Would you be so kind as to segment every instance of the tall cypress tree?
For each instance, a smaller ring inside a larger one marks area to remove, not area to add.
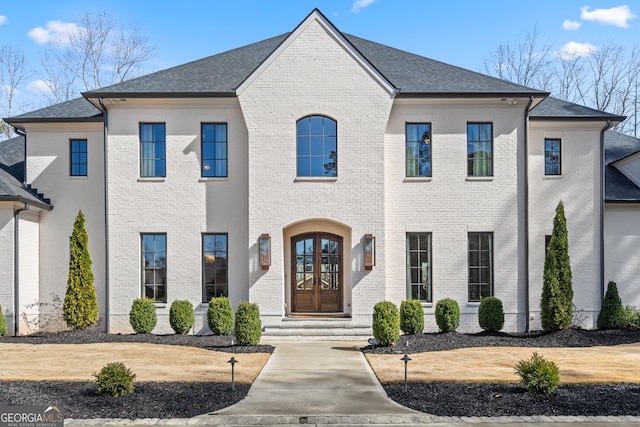
[[[70,238],[70,250],[69,273],[66,293],[63,306],[63,317],[69,327],[73,329],[83,329],[98,322],[98,307],[93,274],[91,268],[92,263],[88,246],[88,236],[85,227],[85,217],[80,209],[75,221],[72,234]]]
[[[551,239],[546,254],[544,267],[542,296],[540,305],[542,326],[545,331],[563,330],[571,327],[573,312],[573,302],[572,275],[568,250],[568,235],[563,203],[561,200],[557,207]]]

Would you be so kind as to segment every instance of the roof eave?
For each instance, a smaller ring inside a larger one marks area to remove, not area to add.
[[[400,88],[397,98],[498,98],[502,97],[515,98],[515,97],[526,98],[532,97],[537,98],[545,98],[549,96],[549,92],[403,92]]]
[[[100,115],[97,116],[81,118],[61,117],[63,118],[24,118],[22,119],[18,118],[14,118],[4,119],[5,122],[13,126],[17,124],[26,123],[58,123],[63,122],[67,123],[88,122],[102,122],[104,118]]]
[[[34,201],[30,199],[26,198],[22,196],[0,196],[0,202],[17,202],[27,204],[34,207],[49,211],[53,209],[52,205],[44,203],[45,202]]]
[[[531,115],[529,120],[536,121],[605,121],[609,120],[617,124],[621,122],[627,118],[624,116],[579,116],[575,115],[569,116],[547,116]]]
[[[112,98],[131,98],[142,99],[147,98],[151,99],[166,98],[209,98],[232,97],[236,97],[235,92],[156,92],[95,92],[85,92],[81,94],[85,99]]]

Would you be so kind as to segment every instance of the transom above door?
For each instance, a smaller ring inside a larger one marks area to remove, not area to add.
[[[337,313],[342,312],[342,284],[343,280],[342,263],[342,238],[333,234],[323,233],[309,233],[292,237],[291,249],[292,253],[292,313]]]

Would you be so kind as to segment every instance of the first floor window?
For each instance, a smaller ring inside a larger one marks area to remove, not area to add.
[[[431,177],[431,123],[406,123],[406,177]]]
[[[88,158],[87,139],[72,139],[70,142],[71,159],[70,168],[70,172],[71,176],[87,176],[88,162]]]
[[[561,175],[561,143],[560,139],[545,139],[544,147],[545,165],[545,175]]]
[[[142,246],[142,271],[143,293],[144,297],[152,299],[155,302],[167,302],[167,295],[166,288],[167,284],[166,263],[167,250],[166,239],[166,234],[141,234]]]
[[[228,296],[228,234],[203,234],[202,240],[203,286],[203,302],[208,302],[215,297]]]
[[[166,132],[164,123],[140,123],[140,177],[166,177]]]
[[[202,169],[201,173],[202,177],[227,177],[227,123],[202,123]]]
[[[468,234],[468,261],[469,277],[468,281],[469,293],[469,301],[480,301],[482,298],[492,296],[493,292],[493,270],[492,259],[493,233],[487,232],[474,232]]]
[[[467,129],[468,177],[484,177],[493,176],[492,164],[493,132],[493,127],[492,123],[467,123]]]
[[[431,258],[432,251],[431,240],[431,233],[407,233],[407,272],[408,292],[409,298],[427,302],[432,302],[432,277]]]

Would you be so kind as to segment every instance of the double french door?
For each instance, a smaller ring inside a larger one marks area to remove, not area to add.
[[[342,312],[342,282],[343,278],[342,269],[342,238],[333,234],[323,233],[309,233],[303,235],[293,236],[292,241],[292,295],[292,313],[335,313]]]

